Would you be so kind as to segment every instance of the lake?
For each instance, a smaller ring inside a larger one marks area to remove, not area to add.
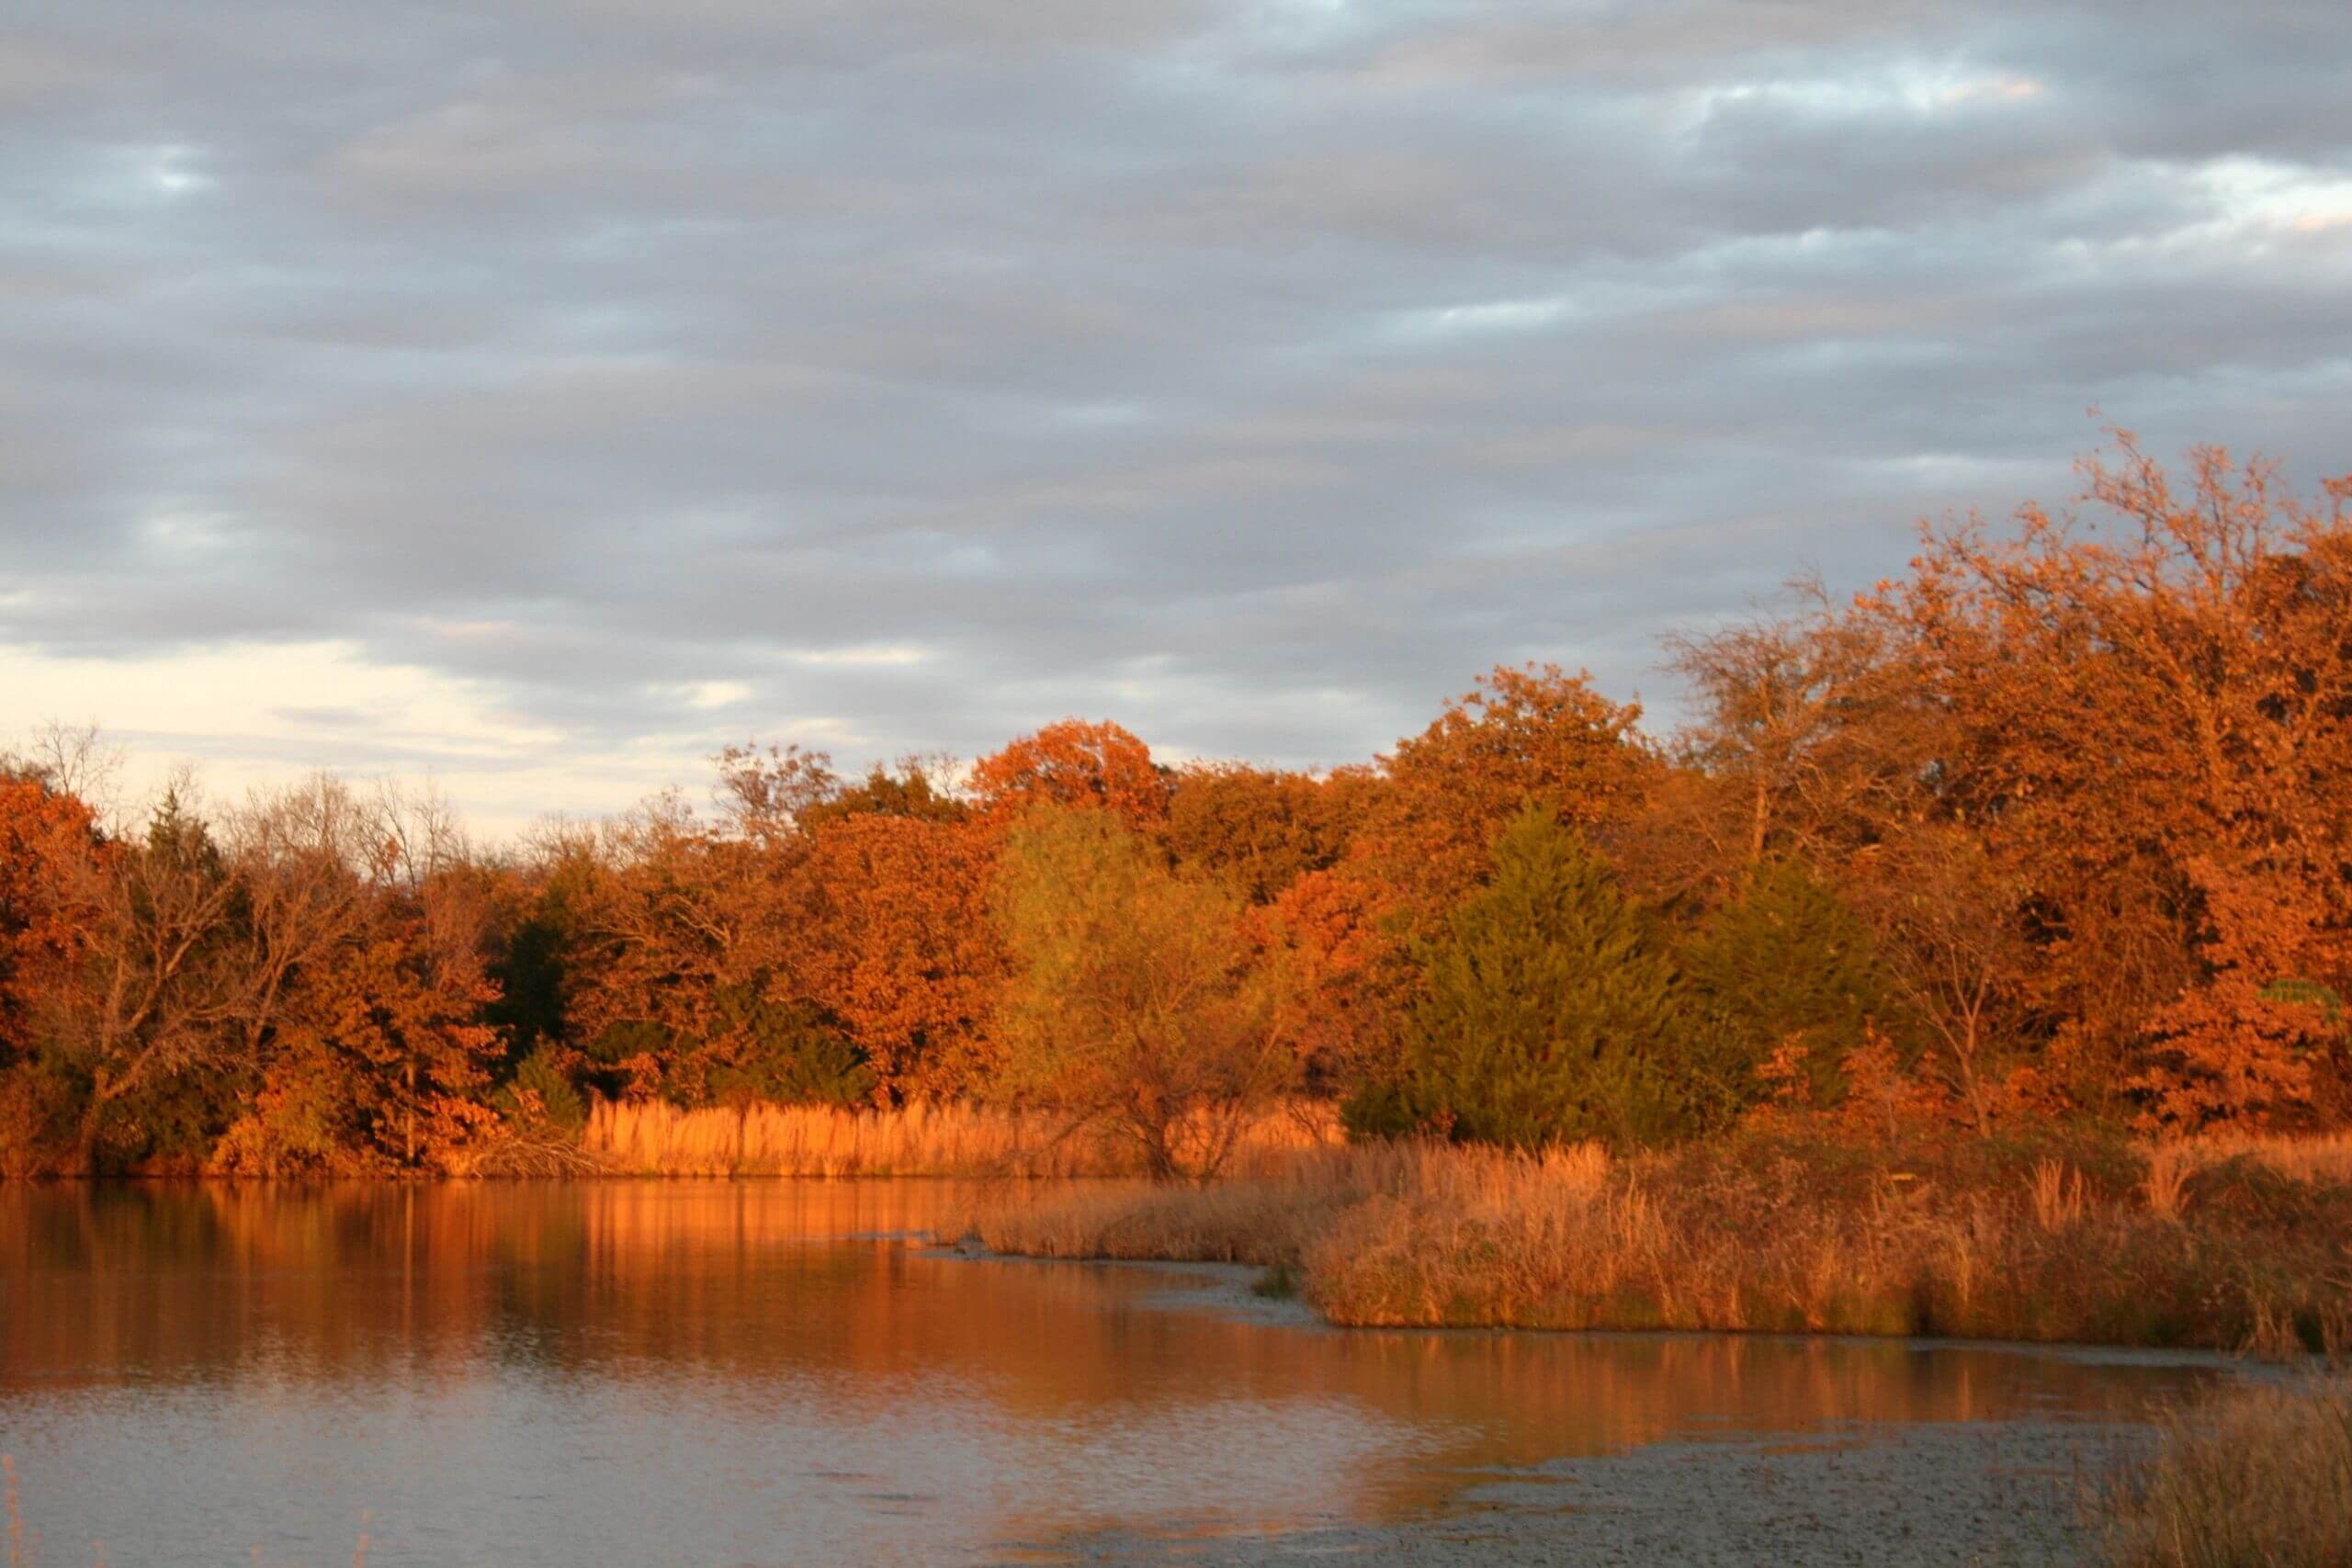
[[[957,1183],[777,1181],[277,1188],[142,1184],[0,1187],[0,1450],[12,1455],[37,1564],[351,1563],[363,1536],[369,1565],[1066,1561],[1077,1552],[1276,1554],[1284,1543],[1382,1541],[1494,1506],[1493,1485],[1600,1455],[1780,1451],[1807,1439],[1836,1454],[1861,1432],[2028,1420],[2044,1430],[2133,1421],[2218,1375],[2212,1362],[1881,1342],[1763,1337],[1329,1331],[1291,1304],[1257,1303],[1228,1271],[967,1258],[925,1246],[920,1234],[973,1196]]]

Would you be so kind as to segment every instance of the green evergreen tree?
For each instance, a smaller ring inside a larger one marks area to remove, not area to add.
[[[829,1104],[850,1108],[871,1103],[876,1081],[872,1069],[833,1013],[808,1000],[774,1001],[756,985],[722,987],[717,1011],[718,1047],[706,1075],[707,1093],[716,1102],[739,1106],[756,1100],[792,1104]]]
[[[1894,1030],[1899,1009],[1893,985],[1867,926],[1853,909],[1801,862],[1786,861],[1759,864],[1738,897],[1715,910],[1682,948],[1681,970],[1721,1051],[1727,1090],[1738,1101],[1752,1102],[1762,1092],[1758,1072],[1777,1052],[1795,1047],[1815,1104],[1835,1104],[1845,1090],[1840,1065],[1847,1055],[1865,1043],[1871,1025]]]
[[[587,1102],[563,1067],[559,1049],[543,1043],[522,1059],[511,1082],[500,1090],[493,1102],[508,1116],[538,1122],[576,1139],[587,1121]]]
[[[1451,912],[1442,928],[1415,949],[1425,983],[1406,1021],[1405,1070],[1388,1113],[1446,1128],[1453,1137],[1524,1147],[1593,1137],[1622,1144],[1652,1141],[1686,1124],[1693,1111],[1674,972],[1647,922],[1580,837],[1546,811],[1530,807],[1512,818],[1495,842],[1491,878]],[[1380,1116],[1378,1107],[1359,1107],[1359,1126]]]

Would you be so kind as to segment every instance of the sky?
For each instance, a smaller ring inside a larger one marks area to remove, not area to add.
[[[972,756],[1064,715],[1119,719],[1162,754],[1326,765],[1382,751],[1496,662],[1555,660],[1676,722],[1658,637],[1747,614],[1804,569],[1844,592],[1903,569],[1919,518],[2075,494],[2072,461],[2119,423],[2166,454],[2196,440],[2273,452],[2302,490],[2352,461],[2352,26],[2331,0],[1980,6],[1895,0],[520,0],[465,6],[19,0],[0,21],[0,739],[51,718],[99,722],[134,758],[130,784],[185,757],[223,795],[312,769],[428,779],[491,834],[707,780],[707,754],[729,740],[800,741],[854,766],[920,748]]]

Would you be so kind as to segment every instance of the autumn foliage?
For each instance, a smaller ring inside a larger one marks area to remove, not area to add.
[[[1150,828],[1166,817],[1170,785],[1140,739],[1114,722],[1091,723],[1072,718],[1051,724],[977,761],[971,770],[970,791],[979,810],[997,821],[1007,821],[1041,806],[1097,807],[1110,811],[1135,828]]]
[[[1170,1176],[1214,1168],[1221,1135],[1283,1098],[1342,1106],[1361,1134],[1411,1131],[1532,1146],[1583,1135],[1647,1145],[1801,1120],[1860,1138],[2071,1118],[2156,1132],[2340,1129],[2352,1113],[2352,479],[2298,498],[2269,466],[2200,449],[2173,476],[2125,438],[2086,469],[2080,508],[1927,527],[1909,572],[1846,602],[1800,583],[1784,611],[1668,639],[1691,721],[1663,736],[1584,676],[1544,664],[1498,667],[1374,761],[1308,773],[1233,762],[1166,764],[1119,725],[1065,718],[970,764],[919,757],[844,777],[819,752],[741,745],[721,752],[707,807],[673,792],[605,824],[559,826],[495,853],[472,846],[431,800],[321,779],[238,803],[207,803],[187,784],[112,821],[52,765],[0,766],[0,1169],[314,1173],[501,1168],[499,1155],[568,1147],[597,1101],[678,1108],[978,1106],[1132,1142],[1143,1165]]]
[[[36,1012],[44,998],[67,979],[95,935],[96,897],[108,854],[88,806],[34,774],[0,775],[0,1053],[22,1054],[31,1047]]]

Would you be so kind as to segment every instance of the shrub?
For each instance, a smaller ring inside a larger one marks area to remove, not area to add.
[[[718,989],[705,1032],[687,1036],[652,1021],[625,1020],[607,1026],[591,1042],[584,1055],[594,1065],[589,1081],[602,1092],[637,1098],[658,1086],[664,1096],[686,1106],[715,1102],[740,1109],[752,1102],[852,1106],[872,1102],[877,1081],[870,1065],[834,1013],[807,999],[777,1000],[767,995],[763,978]]]

